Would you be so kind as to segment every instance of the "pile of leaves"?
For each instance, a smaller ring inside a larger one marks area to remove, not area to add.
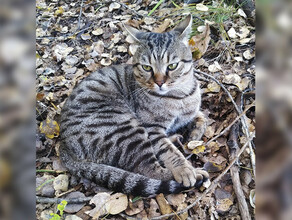
[[[68,201],[61,218],[70,219],[96,219],[153,218],[162,219],[161,215],[172,214],[174,219],[240,219],[241,213],[240,207],[233,179],[233,173],[226,169],[235,157],[238,150],[233,155],[230,143],[236,141],[240,147],[249,143],[250,147],[243,151],[235,165],[239,169],[240,187],[243,191],[250,215],[254,217],[254,190],[255,186],[253,156],[254,145],[251,137],[255,131],[255,111],[254,107],[255,91],[255,29],[243,10],[239,7],[215,0],[191,5],[187,5],[176,1],[171,2],[140,0],[134,2],[126,1],[97,1],[87,0],[81,1],[37,0],[36,59],[36,104],[37,142],[36,146],[37,158],[36,164],[37,174],[37,219],[50,219],[53,213],[58,213],[57,204],[64,200]],[[152,198],[131,197],[120,193],[113,193],[84,179],[77,179],[69,174],[58,159],[59,137],[59,120],[62,106],[76,84],[90,73],[102,67],[121,63],[131,63],[131,56],[135,53],[136,47],[123,29],[121,24],[126,23],[144,31],[164,32],[169,30],[185,17],[184,13],[192,13],[194,16],[193,37],[189,40],[197,70],[195,74],[200,82],[202,90],[202,110],[208,118],[207,130],[201,142],[186,143],[183,147],[187,148],[190,153],[188,157],[195,167],[204,167],[210,174],[211,182],[221,174],[225,174],[218,181],[214,189],[204,194],[204,188],[193,190],[175,195],[158,195]],[[231,139],[230,126],[235,119],[239,129],[235,139]],[[180,210],[186,210],[182,213],[177,214]],[[194,204],[197,198],[201,200]]]

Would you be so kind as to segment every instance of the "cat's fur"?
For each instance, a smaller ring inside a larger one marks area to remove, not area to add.
[[[194,168],[168,138],[169,134],[173,133],[178,129],[191,123],[195,124],[196,128],[192,133],[192,137],[196,139],[201,137],[204,131],[205,119],[199,110],[201,99],[199,85],[193,75],[192,55],[188,45],[188,35],[191,30],[192,19],[190,15],[171,32],[161,34],[140,32],[132,27],[125,27],[140,46],[133,58],[133,65],[117,65],[101,69],[91,74],[75,88],[63,107],[61,115],[61,138],[60,157],[69,171],[78,176],[82,176],[108,188],[128,194],[146,196],[161,193],[178,193],[187,187],[191,187],[208,178],[207,172]],[[167,65],[178,63],[176,69],[171,71]],[[151,71],[143,70],[143,65],[151,66]]]

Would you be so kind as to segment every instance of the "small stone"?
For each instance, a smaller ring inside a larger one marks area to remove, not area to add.
[[[127,48],[124,46],[118,46],[117,50],[119,51],[117,52],[123,52],[123,53],[127,52]]]
[[[76,215],[70,215],[66,216],[65,220],[83,220],[81,218]]]
[[[109,12],[114,11],[112,10],[118,9],[122,6],[121,5],[115,2],[114,2],[110,4],[109,8]]]
[[[103,34],[104,33],[103,29],[99,28],[98,28],[93,31],[92,32],[93,35],[98,36]]]

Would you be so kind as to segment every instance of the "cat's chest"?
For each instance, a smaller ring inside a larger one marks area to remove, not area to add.
[[[200,102],[200,97],[192,96],[182,99],[157,98],[155,98],[149,102],[139,102],[137,110],[136,108],[136,113],[138,117],[142,122],[147,123],[156,123],[163,124],[167,128],[175,126],[180,126],[181,124],[185,124],[192,120],[196,114],[199,108]]]

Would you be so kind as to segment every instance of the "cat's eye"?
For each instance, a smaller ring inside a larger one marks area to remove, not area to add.
[[[145,71],[149,71],[148,72],[152,70],[152,67],[147,65],[142,65],[142,67]]]
[[[177,68],[178,64],[179,63],[175,63],[168,65],[168,69],[171,70],[173,70]]]

